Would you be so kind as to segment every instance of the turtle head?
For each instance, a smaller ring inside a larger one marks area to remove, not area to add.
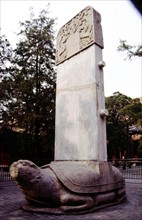
[[[35,164],[31,161],[27,160],[19,160],[11,164],[10,169],[10,174],[13,179],[17,182],[18,182],[18,184],[22,186],[26,186],[26,187],[31,185],[32,184],[37,180],[41,178],[40,173],[40,168]]]

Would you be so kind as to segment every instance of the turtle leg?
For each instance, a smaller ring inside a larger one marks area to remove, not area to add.
[[[123,188],[121,188],[117,190],[116,191],[116,198],[118,201],[122,201],[126,199],[126,194],[124,186]]]
[[[87,196],[79,195],[69,194],[70,193],[66,194],[63,194],[61,197],[61,204],[60,208],[63,212],[70,213],[81,212],[89,210],[93,207],[94,203],[94,201],[91,197]]]

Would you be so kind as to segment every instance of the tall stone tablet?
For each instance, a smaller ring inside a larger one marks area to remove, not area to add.
[[[55,160],[89,160],[106,161],[107,159],[106,144],[106,123],[105,116],[107,112],[105,109],[104,90],[103,71],[104,62],[102,60],[103,39],[100,14],[91,7],[87,7],[79,13],[59,30],[57,37],[56,55],[57,73],[56,107],[56,119],[55,142]]]

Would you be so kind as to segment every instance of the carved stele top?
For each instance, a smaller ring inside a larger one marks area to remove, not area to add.
[[[101,22],[101,17],[99,13],[92,8],[92,7],[88,6],[62,27],[59,31],[57,36],[56,55],[56,63],[57,65],[67,59],[83,50],[91,45],[95,43],[96,44],[102,48],[103,48],[103,40]]]

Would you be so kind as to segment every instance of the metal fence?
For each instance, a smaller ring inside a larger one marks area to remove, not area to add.
[[[13,179],[10,177],[9,171],[9,167],[0,165],[0,182],[4,181],[8,181]]]
[[[11,175],[10,177],[9,170],[10,166],[13,162],[19,160],[16,158],[10,158],[8,161],[7,158],[1,157],[0,158],[0,182],[5,181],[7,181],[12,180]],[[41,159],[41,163],[43,164],[47,164],[52,160],[42,159]],[[38,159],[33,158],[33,162],[37,164],[37,162],[34,162]]]
[[[112,165],[116,166],[120,171],[125,179],[142,179],[142,158],[136,161],[128,159],[130,160],[118,160],[114,162],[112,162]],[[13,179],[10,177],[9,170],[9,166],[4,164],[0,164],[0,182],[4,181],[8,181]]]
[[[111,163],[115,166],[120,170],[122,174],[125,179],[142,179],[142,158],[140,158],[136,160],[131,159],[123,160],[116,160],[113,162]]]

